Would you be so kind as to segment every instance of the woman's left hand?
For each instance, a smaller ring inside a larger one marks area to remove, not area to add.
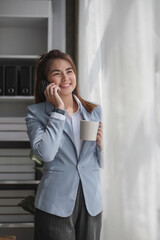
[[[97,134],[97,138],[96,141],[98,146],[102,151],[102,122],[99,122],[99,126]]]

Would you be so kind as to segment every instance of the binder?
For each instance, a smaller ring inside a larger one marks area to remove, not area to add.
[[[17,95],[17,70],[16,66],[6,66],[5,69],[5,94],[8,95]]]
[[[0,66],[0,95],[4,95],[5,94],[4,89],[5,85],[4,72],[4,66]]]
[[[20,95],[32,95],[31,86],[32,88],[32,83],[31,68],[30,66],[20,66],[20,83],[19,81],[20,87]]]

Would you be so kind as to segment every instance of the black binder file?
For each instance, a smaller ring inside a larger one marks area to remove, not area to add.
[[[0,66],[0,95],[4,95],[5,94],[4,89],[5,85],[4,72],[4,66]]]
[[[21,66],[20,69],[20,95],[32,95],[31,89],[32,85],[31,68],[30,66]]]
[[[16,66],[6,66],[5,69],[5,94],[8,95],[17,95],[17,71]]]

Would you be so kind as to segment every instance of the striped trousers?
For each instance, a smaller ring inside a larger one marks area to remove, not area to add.
[[[35,240],[99,240],[100,238],[101,224],[102,217],[102,213],[99,214],[95,216],[91,216],[87,211],[85,204],[83,192],[82,187],[80,182],[77,195],[75,206],[72,215],[68,217],[61,217],[51,214],[42,211],[38,209],[35,210]]]

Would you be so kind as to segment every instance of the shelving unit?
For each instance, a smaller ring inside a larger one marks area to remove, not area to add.
[[[22,56],[29,55],[37,55],[39,54],[47,51],[48,27],[48,18],[30,17],[0,17],[0,39],[1,43],[0,47],[0,51],[2,55],[11,55],[16,57],[16,55],[24,55]],[[12,45],[11,42],[11,38],[12,40]]]
[[[51,38],[49,30],[51,27],[52,22],[51,20],[52,16],[51,12],[52,4],[50,0],[33,0],[27,1],[11,0],[1,0],[0,5],[0,65],[15,65],[22,64],[35,66],[35,61],[39,55],[44,53],[48,51],[49,49],[48,43],[50,38]],[[0,96],[1,109],[0,113],[0,117],[21,117],[25,116],[25,111],[26,107],[34,102],[33,97],[29,96]]]
[[[34,169],[34,165],[29,156],[30,148],[29,140],[26,132],[25,123],[25,115],[26,107],[34,103],[34,97],[18,95],[10,96],[3,93],[0,97],[0,229],[1,235],[16,235],[16,240],[33,240],[33,235],[34,221],[28,221],[32,218],[28,213],[21,210],[14,203],[23,198],[28,194],[34,194],[35,191],[39,182],[35,176]],[[42,54],[54,48],[65,51],[65,1],[63,0],[56,1],[46,0],[27,0],[23,1],[19,0],[0,0],[0,66],[14,66],[29,65],[34,66],[37,58]],[[0,77],[0,84],[2,83],[2,79]],[[11,216],[10,221],[7,216]]]
[[[12,56],[12,58],[16,58],[19,56],[23,56],[25,59],[25,56],[33,56],[38,55],[48,50],[48,38],[50,38],[48,28],[50,13],[49,11],[51,7],[51,1],[36,1],[34,0],[30,1],[26,1],[12,0],[14,1],[6,0],[1,0],[0,7],[0,51],[1,55],[6,56]]]
[[[5,142],[0,139],[0,144],[3,143],[0,150],[0,229],[1,235],[7,235],[13,233],[17,236],[17,239],[25,239],[27,240],[26,235],[29,236],[29,239],[33,239],[34,217],[29,213],[25,211],[18,205],[23,199],[29,195],[34,195],[39,181],[35,179],[35,172],[34,168],[35,166],[33,162],[29,157],[30,149],[28,148],[20,148],[19,142],[14,141],[18,145],[13,148],[12,142]]]

